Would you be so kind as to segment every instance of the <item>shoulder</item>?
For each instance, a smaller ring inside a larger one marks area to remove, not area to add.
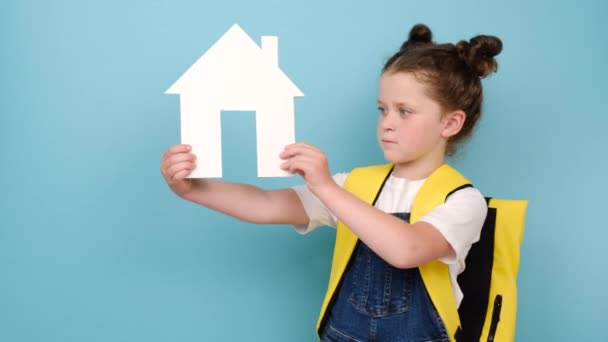
[[[485,217],[485,213],[487,210],[487,203],[483,195],[477,188],[472,186],[459,189],[451,193],[446,199],[445,204],[451,207],[456,207],[464,211],[473,211],[479,213],[483,212]]]
[[[479,190],[473,187],[468,187],[457,190],[450,195],[444,203],[436,207],[419,220],[429,223],[441,232],[454,249],[459,259],[463,260],[471,245],[479,239],[482,227],[488,211],[487,204],[484,197]],[[455,259],[447,259],[443,261],[448,263],[453,263]]]
[[[459,230],[466,229],[468,230],[479,231],[487,214],[488,209],[486,200],[480,190],[474,187],[472,183],[463,175],[457,170],[446,164],[436,171],[429,178],[423,187],[426,186],[426,197],[430,197],[436,204],[429,210],[425,216],[435,222],[440,221]],[[435,192],[437,196],[433,195]]]
[[[390,171],[393,167],[394,165],[390,163],[386,164],[381,164],[373,165],[361,166],[353,168],[351,172],[381,172]]]
[[[357,180],[362,179],[373,179],[386,177],[390,172],[393,168],[394,164],[380,164],[376,165],[373,165],[357,167],[351,170],[349,174],[350,178],[356,178]]]

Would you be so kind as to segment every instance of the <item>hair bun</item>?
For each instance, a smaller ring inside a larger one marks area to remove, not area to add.
[[[418,46],[427,44],[432,43],[432,33],[429,27],[423,24],[415,24],[410,31],[409,35],[408,40],[403,43],[401,47],[401,52],[411,48]]]
[[[502,43],[500,39],[494,36],[482,35],[471,38],[470,42],[462,41],[456,44],[459,55],[465,62],[475,70],[479,77],[484,77],[497,70],[497,62],[494,57],[498,55],[502,50]]]

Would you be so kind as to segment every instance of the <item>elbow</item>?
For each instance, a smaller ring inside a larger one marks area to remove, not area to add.
[[[276,208],[280,208],[280,205],[276,203],[272,197],[269,192],[264,192],[262,196],[256,199],[252,205],[246,216],[242,218],[242,220],[249,223],[258,224],[274,224],[279,223],[278,214]]]
[[[275,224],[277,223],[275,217],[267,210],[263,211],[250,213],[252,214],[248,216],[243,218],[242,221],[254,224]]]
[[[414,268],[420,266],[418,261],[416,257],[418,248],[418,246],[410,245],[405,248],[401,249],[385,260],[391,265],[396,268],[401,269],[409,269]]]
[[[409,269],[417,267],[418,265],[408,258],[404,257],[400,257],[402,258],[398,258],[392,262],[388,262],[394,267],[398,269]]]

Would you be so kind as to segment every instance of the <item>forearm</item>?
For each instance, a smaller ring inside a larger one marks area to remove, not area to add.
[[[409,224],[394,216],[383,212],[363,201],[344,189],[337,186],[332,186],[319,191],[317,195],[334,215],[348,227],[367,245],[386,261],[394,265],[401,265],[403,262],[403,251],[413,248],[411,243],[413,239],[408,233],[408,229]]]
[[[451,247],[441,233],[430,224],[425,222],[418,222],[410,224],[392,215],[378,209],[361,200],[338,185],[332,178],[330,174],[326,156],[322,151],[310,145],[302,143],[298,143],[287,146],[280,156],[286,160],[280,167],[291,172],[297,172],[305,178],[308,187],[338,219],[348,226],[359,238],[382,258],[390,264],[399,268],[412,268],[447,255],[452,252]]]
[[[244,221],[256,223],[270,223],[273,210],[272,206],[272,202],[268,192],[264,190],[251,185],[210,180],[203,180],[195,179],[193,190],[181,196],[185,199]]]
[[[276,224],[307,225],[309,220],[300,200],[294,190],[290,189],[265,190],[251,185],[210,180],[200,180],[196,179],[191,191],[180,196],[185,199],[244,221],[255,223]]]
[[[410,224],[390,214],[385,213],[363,201],[339,186],[331,186],[318,191],[317,195],[334,214],[340,220],[361,240],[382,258],[390,264],[399,268],[407,268],[416,267],[429,261],[437,259],[450,253],[451,247],[438,231],[425,222]]]

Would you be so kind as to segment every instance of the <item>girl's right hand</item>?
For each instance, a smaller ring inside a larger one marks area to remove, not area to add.
[[[196,156],[190,152],[191,150],[191,146],[183,144],[176,144],[167,149],[161,160],[161,173],[169,186],[177,195],[182,196],[186,194],[192,190],[194,186],[193,180],[186,178],[192,171],[195,167]]]

